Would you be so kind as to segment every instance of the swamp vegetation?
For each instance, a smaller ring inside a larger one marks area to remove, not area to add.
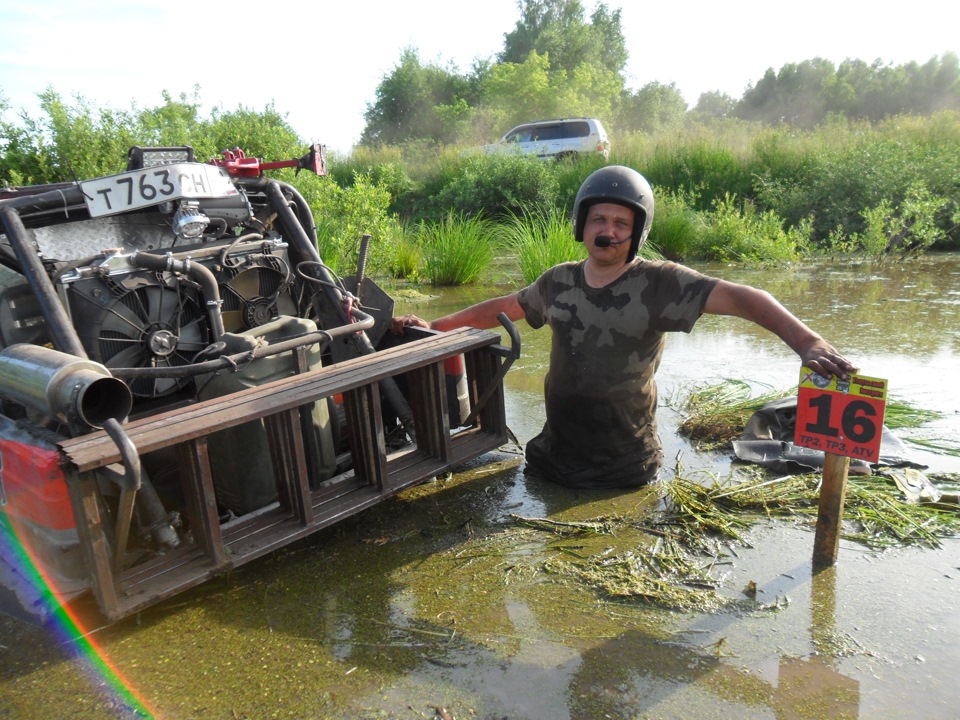
[[[673,478],[659,489],[660,504],[640,517],[605,516],[571,523],[514,516],[521,525],[569,539],[587,536],[616,536],[633,530],[654,540],[612,556],[608,547],[599,555],[585,556],[570,551],[570,545],[556,545],[567,555],[580,555],[579,559],[567,558],[549,563],[549,571],[585,582],[607,598],[638,598],[656,607],[704,612],[730,605],[757,607],[746,600],[722,600],[716,593],[717,583],[709,573],[736,556],[735,546],[746,546],[749,527],[773,518],[808,526],[816,522],[821,476],[813,473],[771,477],[769,472],[750,466],[740,466],[724,478],[712,473],[688,473],[678,465]],[[844,538],[877,550],[903,544],[939,548],[943,539],[960,536],[960,475],[934,476],[940,492],[934,501],[906,497],[892,475],[881,470],[878,474],[850,476],[847,489]],[[683,401],[682,410],[687,416],[678,431],[695,440],[702,449],[721,449],[742,432],[750,415],[770,400],[781,398],[784,392],[745,398],[746,382],[726,382],[715,386],[694,388]],[[937,415],[905,404],[891,403],[888,424],[901,429],[922,424]],[[754,601],[756,592],[744,591]]]

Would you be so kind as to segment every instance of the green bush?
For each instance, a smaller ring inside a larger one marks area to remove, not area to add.
[[[242,107],[230,111],[214,108],[209,122],[199,144],[194,145],[198,161],[220,156],[224,150],[242,149],[247,157],[256,157],[268,162],[295,159],[303,155],[307,148],[290,126],[285,117],[271,103],[262,112]]]
[[[571,213],[576,195],[582,183],[591,173],[607,164],[600,154],[590,154],[562,160],[555,162],[550,169],[556,179],[557,185],[556,195],[553,204],[558,208]]]
[[[693,142],[695,144],[659,145],[644,166],[644,174],[651,183],[687,193],[700,204],[698,209],[708,209],[713,203],[727,195],[748,196],[752,193],[752,181],[748,170],[731,149],[703,142]]]
[[[680,261],[695,255],[702,242],[702,235],[705,229],[703,214],[693,209],[690,193],[681,191],[655,190],[655,211],[648,243],[649,252],[656,252],[666,259]]]
[[[129,113],[98,109],[82,98],[76,98],[76,105],[69,105],[54,91],[48,90],[39,94],[42,115],[38,118],[24,117],[21,125],[0,121],[0,183],[15,185],[43,184],[87,179],[125,170],[128,148],[137,143],[136,118]]]
[[[656,188],[658,207],[651,239],[668,257],[682,259],[696,254],[735,259],[787,257],[790,247],[877,254],[881,246],[908,253],[960,247],[960,112],[944,111],[927,117],[898,116],[873,124],[834,117],[811,131],[782,124],[774,128],[738,120],[695,122],[653,133],[612,136],[610,164],[623,164],[641,171]],[[441,222],[450,214],[496,220],[569,210],[582,180],[604,162],[596,155],[560,162],[543,162],[524,155],[487,155],[430,142],[413,142],[398,146],[358,147],[347,155],[330,157],[331,178],[310,180],[287,169],[267,174],[294,182],[306,196],[316,216],[324,258],[344,271],[354,271],[360,235],[372,234],[370,267],[381,272],[416,273],[409,243],[402,242],[401,223]],[[79,97],[68,103],[52,90],[40,94],[41,113],[13,122],[0,118],[0,183],[22,185],[86,179],[123,170],[129,145],[192,145],[201,161],[234,147],[269,161],[299,157],[307,148],[272,104],[261,110],[215,108],[207,118],[200,115],[198,92],[175,100],[165,93],[159,106],[118,111],[99,108]],[[730,197],[736,197],[743,208],[733,213]]]
[[[831,237],[832,249],[845,252],[859,252],[876,259],[882,259],[889,256],[908,256],[922,253],[943,236],[934,219],[947,204],[946,200],[935,197],[918,181],[909,188],[899,207],[885,198],[876,206],[862,211],[865,224],[864,232],[853,234],[846,242],[839,231]]]
[[[357,177],[362,177],[388,192],[390,197],[391,209],[395,211],[393,204],[398,198],[402,198],[416,189],[416,184],[410,177],[399,148],[384,148],[376,153],[368,148],[358,148],[348,156],[342,157],[336,154],[328,156],[328,173],[340,187],[351,187]]]
[[[755,165],[755,197],[759,206],[775,212],[790,226],[810,219],[813,242],[829,248],[837,231],[847,237],[868,233],[866,209],[876,207],[886,200],[899,209],[908,188],[921,181],[933,197],[946,201],[939,206],[935,220],[941,231],[937,242],[946,245],[957,232],[951,216],[958,199],[957,175],[960,171],[960,114],[945,113],[931,118],[894,118],[876,126],[837,120],[809,133],[784,132],[768,135],[758,147],[758,160]]]
[[[552,163],[545,163],[529,156],[508,154],[487,156],[475,153],[469,153],[461,157],[444,159],[437,175],[422,182],[419,188],[397,204],[400,211],[412,219],[437,221],[451,213],[467,216],[483,215],[490,218],[521,214],[523,207],[555,205],[557,194],[557,182]]]
[[[313,212],[318,236],[318,248],[322,259],[335,273],[347,275],[357,271],[361,238],[365,233],[371,236],[367,259],[366,272],[370,275],[387,272],[392,267],[398,240],[402,234],[398,221],[388,214],[389,194],[385,189],[373,183],[365,176],[357,176],[350,187],[342,188],[329,177],[317,177],[309,173],[301,173],[294,182]]]
[[[796,260],[807,248],[810,229],[807,222],[784,231],[781,220],[772,211],[759,212],[750,200],[738,205],[735,196],[726,196],[715,203],[700,241],[697,255],[707,259],[725,262],[772,263],[786,263]]]

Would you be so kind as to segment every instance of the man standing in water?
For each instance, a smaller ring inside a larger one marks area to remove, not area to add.
[[[625,166],[607,166],[592,173],[581,186],[574,202],[574,239],[584,243],[589,257],[584,261],[563,263],[547,270],[535,282],[518,292],[482,302],[428,323],[412,314],[393,318],[394,333],[412,325],[444,331],[464,326],[493,328],[501,311],[514,321],[524,318],[534,330],[548,324],[553,331],[549,370],[545,380],[546,423],[541,433],[528,442],[526,472],[566,486],[586,488],[611,488],[644,485],[655,481],[663,458],[656,423],[657,390],[654,376],[660,362],[667,332],[689,332],[703,312],[745,318],[776,334],[800,357],[802,364],[823,375],[845,377],[856,368],[764,290],[709,277],[677,263],[647,261],[636,256],[650,230],[654,208],[652,189],[641,174]]]

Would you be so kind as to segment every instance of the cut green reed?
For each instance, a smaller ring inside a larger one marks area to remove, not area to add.
[[[884,415],[884,423],[889,429],[915,428],[942,417],[942,413],[920,408],[909,402],[900,400],[894,400],[887,403]]]
[[[615,555],[594,557],[584,563],[553,562],[549,569],[556,572],[572,575],[596,589],[605,597],[612,600],[639,600],[669,609],[706,611],[716,609],[728,603],[716,593],[717,583],[674,543],[661,540],[652,550],[630,551]]]
[[[767,403],[787,396],[791,392],[771,389],[758,396],[754,396],[751,384],[741,380],[726,380],[718,384],[694,386],[680,405],[679,409],[684,418],[679,427],[679,433],[698,442],[703,450],[724,445],[741,434],[751,415]]]
[[[707,612],[735,605],[764,610],[777,609],[778,605],[760,605],[755,599],[723,598],[717,593],[722,583],[710,574],[718,564],[728,564],[734,545],[749,547],[749,530],[761,521],[793,519],[812,530],[818,513],[820,477],[814,473],[771,478],[762,468],[740,468],[723,480],[711,474],[693,479],[679,471],[676,478],[661,485],[662,503],[657,511],[630,517],[605,517],[575,522],[513,516],[514,520],[527,528],[564,536],[602,535],[610,539],[600,552],[566,553],[562,559],[553,558],[543,563],[543,570],[578,581],[608,600],[621,602],[634,601],[668,609]],[[843,537],[877,550],[896,545],[940,546],[943,538],[960,536],[960,505],[945,503],[905,503],[894,481],[881,475],[855,476],[848,478]],[[632,529],[651,539],[647,544],[628,532]],[[720,550],[725,544],[730,554]]]
[[[743,541],[742,530],[760,518],[791,517],[815,519],[818,511],[820,476],[815,473],[767,479],[762,475],[744,482],[705,484],[686,477],[678,477],[666,484],[667,516],[682,538],[694,538],[692,546],[696,547],[703,532],[710,531],[730,539]],[[960,535],[960,507],[944,503],[906,503],[901,497],[895,483],[882,475],[851,475],[848,479],[844,516],[847,523],[843,536],[875,549],[903,543],[939,548],[942,538]]]
[[[960,457],[960,446],[945,440],[933,440],[924,438],[908,437],[906,440],[910,443],[924,448],[932,452],[956,457]]]
[[[722,597],[718,591],[722,584],[711,573],[737,555],[734,546],[750,547],[750,532],[759,522],[794,522],[812,531],[817,521],[821,477],[819,473],[776,476],[758,465],[735,466],[727,478],[706,472],[687,474],[678,461],[673,479],[650,488],[651,498],[660,500],[655,510],[567,522],[552,519],[511,516],[518,525],[532,531],[579,538],[577,553],[547,545],[563,553],[544,562],[542,569],[584,585],[609,602],[638,602],[666,609],[707,612],[735,606],[750,610],[777,610],[780,603],[761,605],[754,596]],[[945,538],[960,536],[960,504],[956,503],[957,494],[944,492],[937,502],[907,502],[896,482],[879,468],[871,475],[852,474],[848,477],[842,537],[875,550],[903,544],[937,549]],[[741,434],[752,413],[770,401],[786,397],[789,392],[768,390],[755,398],[753,386],[743,381],[729,380],[716,385],[695,387],[679,406],[688,417],[681,430],[703,442],[720,445]],[[889,402],[887,419],[892,427],[919,426],[939,416],[904,402]],[[583,541],[590,537],[603,537],[603,548]]]
[[[681,434],[698,442],[701,449],[711,449],[721,447],[741,434],[752,414],[768,403],[796,393],[795,387],[785,390],[768,389],[758,395],[754,395],[754,386],[744,380],[728,379],[715,384],[695,385],[686,392],[686,396],[678,402],[674,402],[683,417],[678,429]],[[889,429],[898,429],[919,427],[940,417],[940,413],[920,408],[909,402],[897,399],[887,399],[884,423]],[[911,439],[915,444],[936,447],[936,441],[918,441]]]

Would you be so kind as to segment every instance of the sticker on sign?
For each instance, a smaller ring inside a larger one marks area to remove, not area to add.
[[[160,204],[164,202],[185,198],[195,199],[238,195],[239,192],[224,169],[212,165],[197,163],[181,163],[135,170],[79,183],[91,218],[110,215]]]

